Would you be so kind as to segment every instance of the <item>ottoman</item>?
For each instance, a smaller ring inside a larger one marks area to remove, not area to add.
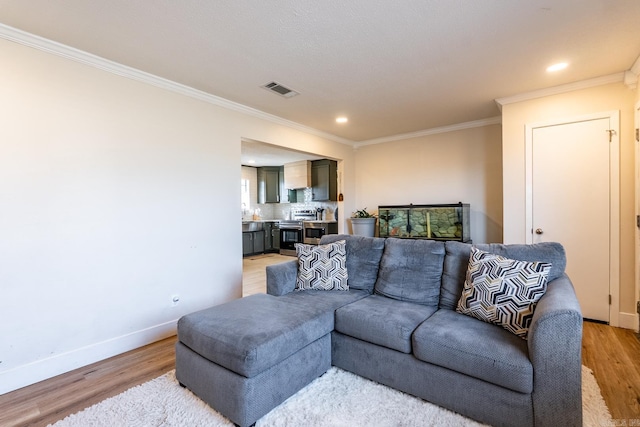
[[[178,341],[176,345],[176,377],[180,383],[237,425],[249,426],[329,369],[331,365],[331,343],[330,334],[334,326],[334,310],[309,310],[309,306],[299,306],[288,300],[265,294],[256,294],[186,315],[178,321]]]

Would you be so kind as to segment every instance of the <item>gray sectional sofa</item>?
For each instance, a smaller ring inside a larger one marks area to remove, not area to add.
[[[345,235],[329,235],[322,238],[321,245],[345,239],[349,291],[295,290],[298,264],[295,260],[267,267],[267,294],[255,295],[185,316],[178,323],[178,342],[176,346],[176,374],[179,381],[236,424],[249,426],[333,365],[439,405],[481,422],[498,426],[582,426],[581,375],[582,316],[571,282],[565,273],[566,259],[562,246],[556,243],[529,245],[474,245],[479,249],[517,260],[550,262],[551,266],[547,290],[537,304],[526,340],[499,326],[456,312],[468,265],[472,245],[455,242],[371,238]]]

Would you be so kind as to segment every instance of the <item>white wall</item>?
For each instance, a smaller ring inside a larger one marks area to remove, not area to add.
[[[241,297],[242,264],[240,190],[240,143],[242,136],[345,160],[346,175],[353,175],[353,149],[292,128],[230,110],[0,38],[0,258],[0,394],[174,334],[176,321],[182,314]],[[172,295],[180,295],[179,305],[172,307]]]
[[[620,326],[634,327],[635,297],[635,286],[634,279],[635,257],[634,237],[635,231],[635,191],[634,162],[635,154],[633,122],[633,106],[636,93],[620,82],[509,104],[503,106],[503,149],[504,239],[506,243],[524,243],[526,231],[525,226],[525,125],[540,122],[614,110],[620,110],[620,255],[619,264],[620,278],[619,301],[614,301],[620,313]]]
[[[361,147],[356,152],[356,204],[358,209],[366,208],[374,212],[381,205],[432,204],[465,202],[471,205],[471,237],[474,243],[502,242],[502,179],[501,128],[499,124],[480,127]]]

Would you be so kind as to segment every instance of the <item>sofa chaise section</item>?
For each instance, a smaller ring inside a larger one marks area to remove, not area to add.
[[[309,292],[305,299],[293,300],[265,294],[257,294],[183,316],[178,323],[178,342],[176,346],[176,375],[179,382],[187,387],[211,406],[240,426],[249,426],[331,367],[331,354],[330,334],[334,327],[334,312],[336,308],[357,300],[369,293],[355,290],[338,293],[325,293]]]

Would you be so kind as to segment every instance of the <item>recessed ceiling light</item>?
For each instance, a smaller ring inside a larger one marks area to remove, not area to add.
[[[339,123],[344,123],[348,122],[348,118],[346,117],[338,117],[337,119],[336,117],[336,122]]]
[[[562,70],[568,67],[568,63],[564,62],[561,63],[554,64],[545,69],[549,72],[553,72]]]
[[[257,162],[254,160],[249,160],[248,163],[250,164],[254,164]]]

